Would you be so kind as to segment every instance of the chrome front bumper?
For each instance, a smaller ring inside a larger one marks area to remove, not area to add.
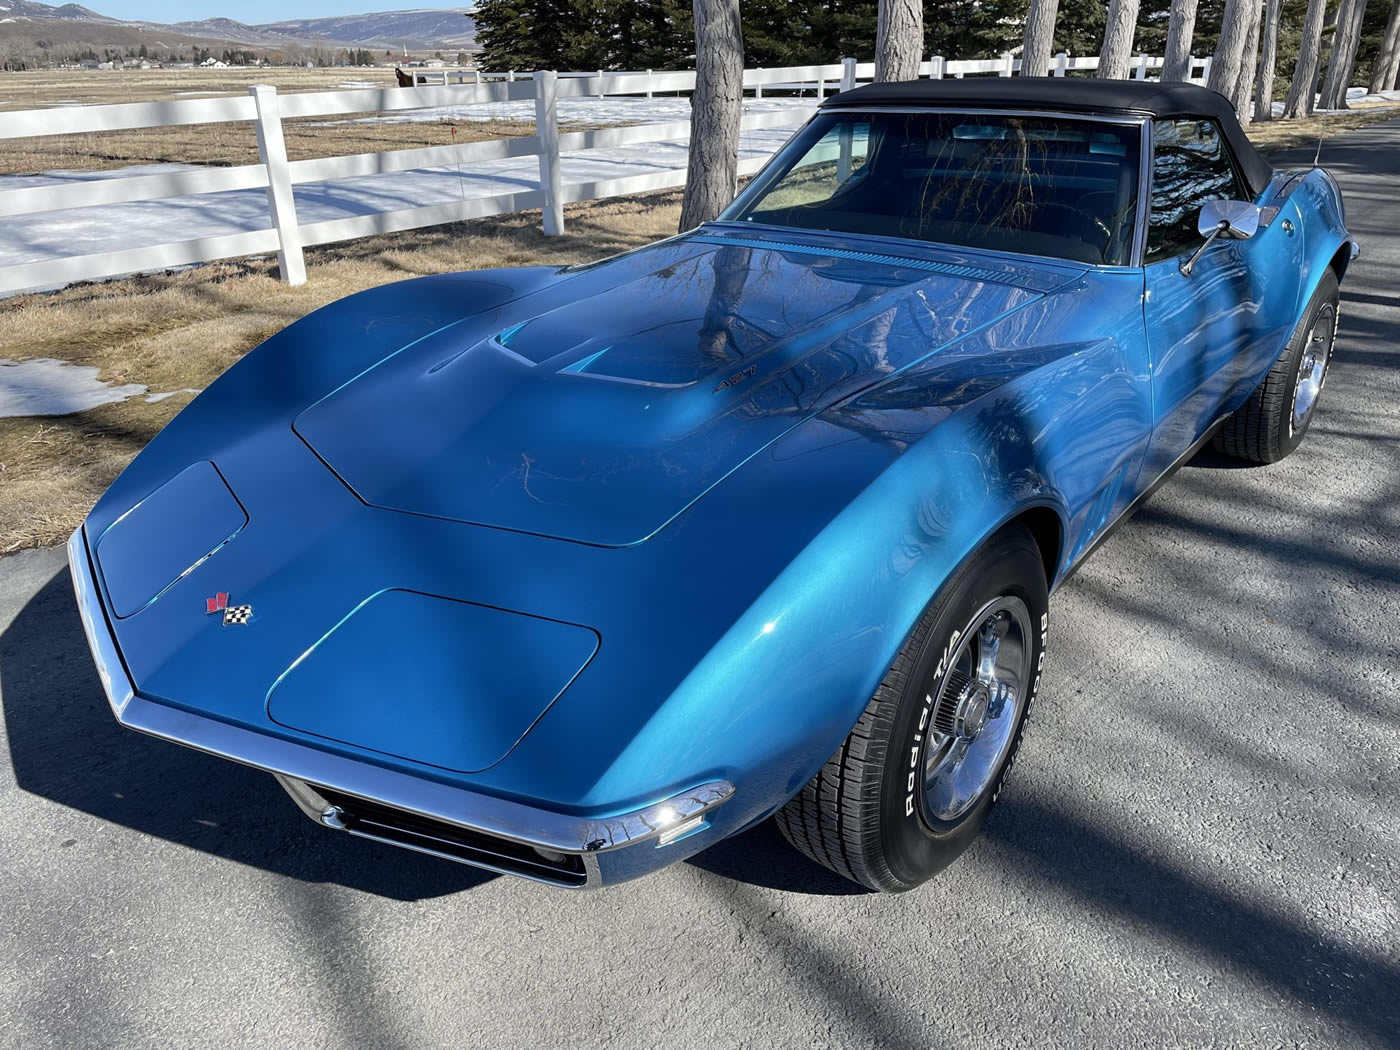
[[[123,726],[273,774],[307,816],[324,826],[494,871],[567,886],[595,886],[643,874],[672,862],[664,847],[705,830],[712,812],[735,793],[732,783],[712,780],[648,806],[607,817],[580,817],[470,791],[338,755],[151,701],[137,694],[118,650],[101,598],[82,527],[68,541],[68,555],[77,602],[91,652],[112,710]],[[615,863],[609,855],[630,846],[656,852],[651,858],[627,850],[628,861]],[[522,849],[534,852],[545,864],[522,863]],[[498,840],[502,845],[494,851],[480,840]],[[568,877],[551,877],[550,866],[563,873]],[[582,878],[574,878],[573,869],[582,867]]]

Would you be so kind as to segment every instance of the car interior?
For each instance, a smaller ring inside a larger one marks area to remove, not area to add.
[[[797,160],[738,218],[774,225],[895,237],[1060,258],[1094,264],[1122,265],[1130,262],[1137,194],[1140,130],[1134,125],[1055,118],[937,113],[891,113],[836,116],[810,131],[806,149],[793,150]],[[850,175],[841,180],[842,152],[849,156]]]

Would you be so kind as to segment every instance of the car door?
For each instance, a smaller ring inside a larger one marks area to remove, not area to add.
[[[1180,118],[1153,121],[1153,171],[1145,259],[1144,313],[1151,360],[1155,427],[1139,480],[1144,488],[1182,457],[1210,425],[1246,395],[1280,347],[1271,345],[1270,332],[1278,328],[1277,306],[1283,297],[1276,265],[1264,265],[1272,253],[1289,250],[1280,241],[1291,238],[1293,248],[1301,245],[1302,237],[1291,237],[1293,224],[1272,223],[1247,240],[1218,239],[1206,249],[1188,276],[1180,266],[1203,242],[1196,228],[1201,205],[1208,200],[1252,200],[1218,126],[1212,119]]]

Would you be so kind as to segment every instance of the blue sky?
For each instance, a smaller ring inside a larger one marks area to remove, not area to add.
[[[413,0],[406,2],[391,0],[79,0],[87,7],[109,17],[167,23],[217,17],[227,17],[249,24],[296,19],[385,11],[470,6],[469,0]],[[45,0],[55,6],[64,0]]]

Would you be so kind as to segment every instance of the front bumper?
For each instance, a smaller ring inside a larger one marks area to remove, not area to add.
[[[644,875],[683,857],[694,850],[666,848],[705,830],[712,812],[735,793],[731,782],[711,781],[644,807],[604,817],[578,816],[482,794],[378,766],[148,700],[137,693],[118,650],[96,580],[82,527],[68,541],[68,555],[77,602],[92,655],[112,710],[123,726],[273,774],[304,812],[323,826],[497,872],[570,887],[596,886]]]

